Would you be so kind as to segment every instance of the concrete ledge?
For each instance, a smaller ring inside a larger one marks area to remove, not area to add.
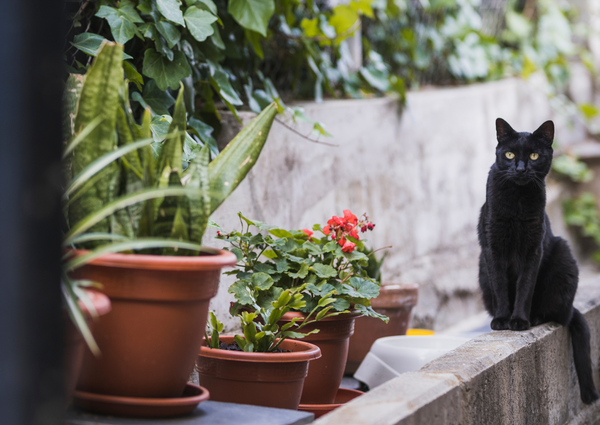
[[[503,331],[490,333],[477,338],[425,366],[419,372],[407,373],[375,389],[316,421],[314,425],[332,425],[342,423],[346,425],[470,424],[474,425],[515,424],[586,424],[591,425],[600,424],[600,401],[589,407],[581,402],[574,368],[570,337],[567,329],[554,324],[547,324],[522,332]],[[591,329],[592,361],[596,385],[600,388],[599,364],[600,350],[600,285],[580,286],[575,305],[585,316]]]

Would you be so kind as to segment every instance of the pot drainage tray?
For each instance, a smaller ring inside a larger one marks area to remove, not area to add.
[[[165,398],[148,398],[126,397],[93,393],[80,391],[76,391],[74,395],[74,404],[78,407],[90,411],[107,415],[143,417],[169,417],[180,416],[192,413],[200,402],[208,400],[209,396],[208,390],[203,387],[188,383],[181,397]]]
[[[344,388],[339,388],[334,399],[334,403],[330,404],[300,404],[298,410],[308,412],[314,413],[316,419],[326,414],[339,407],[343,404],[365,393],[361,392],[361,391]]]

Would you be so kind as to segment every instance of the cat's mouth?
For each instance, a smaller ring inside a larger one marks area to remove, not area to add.
[[[520,185],[525,185],[531,182],[532,181],[532,177],[527,173],[514,173],[512,176],[512,180],[515,184]]]

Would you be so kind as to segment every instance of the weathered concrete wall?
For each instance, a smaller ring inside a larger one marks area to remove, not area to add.
[[[358,215],[366,211],[377,226],[374,232],[367,234],[372,247],[393,246],[384,264],[384,281],[420,284],[419,304],[416,308],[413,325],[442,329],[482,309],[477,282],[477,259],[479,250],[476,238],[476,225],[480,208],[484,201],[487,173],[494,160],[495,134],[494,122],[497,117],[503,117],[517,130],[532,131],[551,116],[550,108],[545,94],[531,88],[531,84],[514,78],[497,82],[408,93],[407,109],[400,116],[397,102],[392,99],[326,101],[322,104],[303,103],[307,115],[324,123],[334,138],[325,140],[340,145],[334,147],[311,143],[278,124],[274,124],[263,152],[256,165],[232,196],[213,215],[212,219],[227,228],[240,228],[236,214],[239,210],[249,217],[287,228],[304,228],[318,222],[324,224],[333,214],[340,215],[343,209],[350,209]],[[231,298],[226,289],[231,280],[223,279],[219,294],[211,304],[221,319],[227,320],[226,312]],[[205,244],[216,246],[213,230],[205,238]],[[252,114],[242,114],[245,122],[251,120]],[[230,330],[234,323],[230,321],[225,323]],[[311,130],[297,127],[304,134]]]
[[[523,332],[503,331],[490,333],[479,337],[423,367],[420,371],[404,374],[380,386],[316,421],[314,425],[406,425],[411,424],[444,425],[539,425],[569,424],[574,425],[600,425],[600,401],[591,406],[584,405],[580,400],[579,389],[574,367],[569,333],[566,328],[551,324],[545,324]],[[600,283],[597,279],[588,286],[580,287],[575,305],[583,312],[591,329],[592,360],[596,387],[600,386],[599,366],[600,348]]]

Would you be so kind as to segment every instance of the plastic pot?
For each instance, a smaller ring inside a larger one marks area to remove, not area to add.
[[[380,319],[369,317],[360,317],[356,319],[354,333],[350,339],[348,358],[346,365],[345,374],[351,374],[356,371],[376,340],[383,337],[406,334],[409,324],[412,309],[418,302],[418,284],[385,284],[381,286],[379,297],[371,299],[371,305],[376,312],[388,316],[390,320],[387,324]]]
[[[287,339],[280,344],[279,348],[291,351],[280,353],[252,353],[210,348],[203,344],[198,355],[197,369],[200,385],[208,389],[211,395],[210,400],[291,409],[296,410],[299,406],[303,385],[309,369],[309,363],[321,357],[321,351],[317,346],[306,342]],[[234,342],[234,336],[221,336],[219,341],[229,344]]]
[[[320,329],[318,333],[307,336],[301,340],[317,345],[321,350],[322,357],[311,364],[308,375],[305,382],[301,400],[301,404],[333,404],[343,376],[348,353],[349,339],[354,330],[354,321],[360,314],[348,313],[327,318],[302,328],[301,332],[308,332],[314,329]],[[298,312],[287,312],[278,323],[283,324],[289,322],[295,317],[305,317],[305,314]]]
[[[93,280],[102,284],[104,292],[112,301],[112,311],[95,324],[94,335],[102,353],[99,359],[86,349],[77,389],[84,392],[131,397],[181,397],[193,367],[202,339],[208,314],[209,301],[217,292],[221,269],[236,263],[236,256],[226,251],[213,250],[214,254],[186,257],[125,254],[108,254],[76,270],[73,274],[76,278]],[[84,251],[78,251],[74,255],[84,255]]]
[[[67,404],[70,402],[79,376],[86,346],[85,341],[81,334],[66,313],[65,316],[65,388]],[[109,298],[104,294],[91,290],[84,290],[99,316],[107,314],[111,308],[111,304]],[[93,331],[94,325],[91,314],[83,302],[79,301],[78,303],[81,310],[91,331]]]

